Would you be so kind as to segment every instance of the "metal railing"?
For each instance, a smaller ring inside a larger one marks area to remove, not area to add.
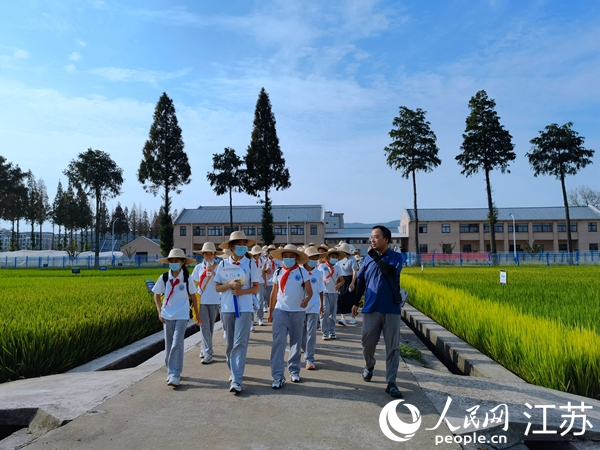
[[[506,252],[494,254],[490,253],[474,252],[444,254],[446,253],[426,253],[418,255],[414,253],[409,253],[405,254],[405,259],[406,265],[425,265],[435,267],[435,266],[452,265],[456,266],[471,265],[538,265],[600,265],[600,251],[575,251],[570,254],[567,252],[541,252],[537,253],[517,252],[516,257],[514,252]]]

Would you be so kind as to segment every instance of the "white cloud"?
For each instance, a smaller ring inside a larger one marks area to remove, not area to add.
[[[107,68],[90,69],[90,73],[113,81],[130,82],[144,82],[154,84],[156,84],[161,81],[182,77],[190,73],[191,70],[188,68],[180,70],[176,72],[168,72],[140,69],[141,70],[125,69],[121,68],[107,67]]]
[[[76,39],[77,45],[78,43],[81,47],[85,47],[87,45],[84,41],[80,39]]]
[[[75,52],[74,52],[69,55],[68,59],[72,61],[78,61],[82,59],[82,57],[79,53]]]
[[[64,66],[64,69],[68,72],[72,73],[76,71],[76,68],[74,64],[71,64]]]
[[[28,52],[24,50],[17,50],[14,52],[14,56],[17,58],[22,59],[27,59],[29,56],[29,52]]]

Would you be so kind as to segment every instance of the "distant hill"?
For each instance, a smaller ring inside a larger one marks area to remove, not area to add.
[[[376,225],[382,225],[388,228],[392,229],[396,229],[399,227],[400,221],[401,220],[395,220],[385,223],[361,223],[359,222],[345,223],[344,226],[346,229],[351,228],[371,228]]]

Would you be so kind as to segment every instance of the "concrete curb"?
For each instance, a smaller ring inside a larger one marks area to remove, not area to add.
[[[479,351],[415,308],[407,304],[402,310],[402,319],[428,346],[440,360],[444,362],[454,373],[478,377],[484,377],[506,381],[527,383],[512,372]]]

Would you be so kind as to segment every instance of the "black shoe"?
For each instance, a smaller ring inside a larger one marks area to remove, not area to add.
[[[396,385],[390,382],[386,388],[385,392],[390,394],[391,397],[396,398],[402,398],[402,393],[401,393]]]
[[[369,369],[365,367],[362,374],[363,378],[364,381],[367,382],[371,381],[371,380],[373,376],[373,369]]]

